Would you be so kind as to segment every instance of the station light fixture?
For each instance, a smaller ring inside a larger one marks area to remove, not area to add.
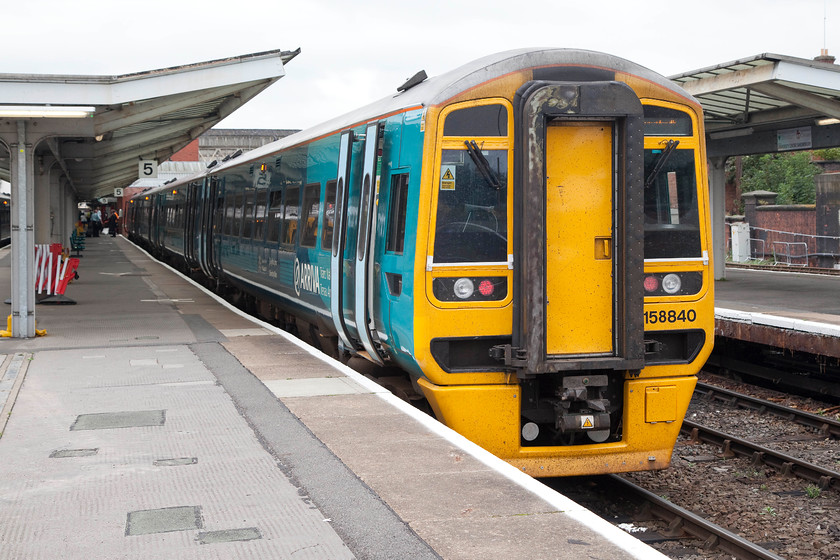
[[[91,117],[95,111],[95,107],[91,106],[77,106],[29,105],[0,105],[0,118],[84,118]]]
[[[840,124],[840,119],[836,118],[824,118],[822,119],[818,119],[815,123],[819,126],[825,126],[837,124]]]

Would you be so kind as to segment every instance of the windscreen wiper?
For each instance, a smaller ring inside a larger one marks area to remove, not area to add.
[[[667,142],[665,147],[659,156],[653,169],[645,180],[645,188],[649,187],[653,182],[661,171],[665,164],[678,146],[680,142],[670,139]]]
[[[477,144],[474,140],[468,140],[463,143],[465,143],[467,150],[472,160],[479,172],[491,187],[497,190],[501,190],[502,186],[498,178],[492,169],[488,161],[479,148]]]

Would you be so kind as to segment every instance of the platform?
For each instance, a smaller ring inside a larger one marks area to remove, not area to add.
[[[77,305],[37,306],[38,328],[48,331],[44,338],[0,340],[0,353],[5,355],[0,376],[0,559],[77,558],[86,560],[127,558],[464,559],[665,558],[639,541],[448,430],[363,377],[270,326],[248,318],[150,258],[121,237],[89,238],[78,275],[66,293]],[[0,250],[0,289],[9,291],[9,253]]]
[[[726,272],[726,279],[717,281],[715,287],[716,335],[826,356],[840,357],[840,276],[813,274],[788,268],[777,270],[755,270],[729,267]]]

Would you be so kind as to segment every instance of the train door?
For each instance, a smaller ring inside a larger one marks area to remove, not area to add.
[[[360,137],[352,131],[346,131],[341,136],[339,148],[339,167],[336,188],[335,230],[331,255],[331,310],[333,321],[342,344],[345,348],[365,352],[375,363],[382,363],[378,350],[378,338],[371,324],[373,313],[373,268],[378,172],[378,153],[381,129],[377,122],[367,126],[364,136]],[[354,150],[353,143],[360,143],[361,150]],[[356,173],[361,163],[361,177]]]
[[[205,230],[206,239],[207,261],[213,277],[218,279],[221,275],[222,270],[221,251],[223,230],[228,227],[225,221],[233,217],[226,215],[224,179],[215,176],[210,178],[208,204],[212,205],[209,209],[211,222]]]
[[[211,278],[216,276],[214,264],[212,240],[214,229],[214,203],[216,199],[216,187],[217,181],[215,177],[208,177],[198,186],[200,193],[199,200],[197,237],[195,251],[198,262],[205,275]]]
[[[613,188],[612,174],[614,128],[611,122],[562,121],[549,123],[546,130],[546,229],[546,353],[550,355],[589,354],[613,354],[615,284],[613,280],[613,228],[612,224]],[[549,219],[553,215],[563,219]]]
[[[532,82],[524,85],[517,94],[516,174],[521,203],[515,206],[514,315],[512,345],[504,348],[504,362],[524,379],[538,374],[579,370],[639,370],[643,365],[643,237],[642,204],[643,112],[640,100],[627,85],[617,82]]]
[[[359,215],[355,264],[354,316],[356,320],[357,332],[362,345],[372,360],[382,366],[382,361],[375,346],[376,335],[371,326],[371,320],[373,316],[373,296],[375,277],[373,270],[375,248],[374,244],[376,228],[376,206],[378,178],[380,135],[381,128],[379,123],[370,123],[366,129]]]
[[[186,194],[184,214],[184,253],[188,265],[191,269],[197,265],[196,240],[198,221],[198,214],[196,211],[196,203],[199,192],[199,187],[197,183],[191,182],[186,187]]]
[[[347,241],[348,217],[348,200],[350,192],[351,167],[354,136],[353,131],[346,131],[341,134],[339,146],[338,175],[337,174],[333,240],[331,250],[331,314],[341,345],[347,349],[353,349],[357,347],[351,340],[350,326],[345,315],[347,291],[345,285],[345,256]]]

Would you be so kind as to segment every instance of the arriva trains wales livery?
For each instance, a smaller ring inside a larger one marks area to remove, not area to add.
[[[136,196],[129,206],[128,232],[133,240],[256,313],[288,329],[335,357],[356,356],[401,370],[406,378],[401,394],[423,395],[440,422],[533,476],[567,476],[666,468],[700,370],[713,345],[713,281],[703,120],[700,104],[668,79],[635,64],[603,53],[565,49],[526,49],[491,55],[431,79],[421,72],[383,100],[208,168],[205,172]]]

